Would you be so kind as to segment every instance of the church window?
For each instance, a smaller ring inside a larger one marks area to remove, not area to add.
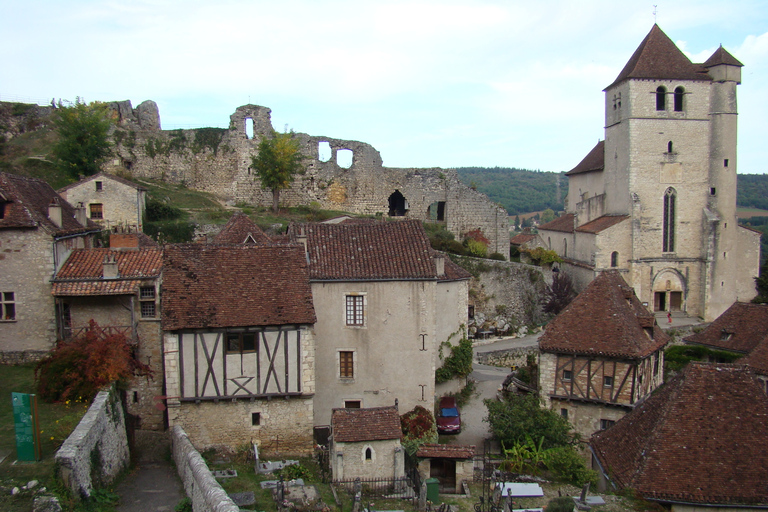
[[[728,167],[729,165],[729,161],[728,159],[724,159],[724,167]]]
[[[372,460],[372,449],[369,447],[368,446],[365,450],[365,459],[368,460]]]
[[[675,215],[676,191],[672,188],[668,188],[664,196],[663,207],[663,252],[674,252],[675,236]]]
[[[683,102],[685,91],[683,87],[677,87],[674,92],[674,111],[678,112],[682,112],[684,109],[684,104]]]
[[[713,187],[711,188],[710,189],[710,195],[715,196],[716,194],[716,189],[717,188]]]
[[[617,251],[613,251],[611,255],[611,267],[615,268],[616,267],[618,266],[618,253]]]
[[[672,152],[673,154],[673,142],[671,141],[669,141],[667,147],[667,152],[671,154]]]
[[[656,90],[656,111],[666,111],[666,88],[660,85]]]

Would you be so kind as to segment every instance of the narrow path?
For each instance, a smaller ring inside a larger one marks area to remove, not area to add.
[[[171,462],[170,451],[170,442],[167,432],[136,431],[136,450],[137,462],[131,473],[116,487],[116,492],[120,497],[120,504],[115,508],[119,512],[172,512],[176,506],[185,496],[183,488],[175,469]]]

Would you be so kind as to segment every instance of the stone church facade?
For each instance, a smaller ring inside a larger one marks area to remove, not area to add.
[[[703,64],[693,64],[656,24],[613,83],[605,89],[605,138],[570,172],[566,215],[539,228],[541,243],[564,257],[564,267],[582,288],[603,270],[618,270],[644,304],[654,311],[680,311],[712,321],[737,300],[748,301],[755,295],[754,278],[758,275],[760,258],[759,233],[738,225],[736,213],[737,125],[736,89],[741,80],[741,63],[721,47]]]

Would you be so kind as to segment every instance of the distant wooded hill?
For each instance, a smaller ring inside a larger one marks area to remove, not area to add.
[[[564,209],[564,200],[567,194],[568,182],[563,173],[544,172],[513,168],[497,167],[492,168],[476,167],[456,168],[461,181],[485,194],[493,201],[503,206],[510,215],[514,215],[544,210],[549,208],[557,212]],[[768,210],[768,174],[746,174],[737,176],[737,203],[739,207],[748,207]]]

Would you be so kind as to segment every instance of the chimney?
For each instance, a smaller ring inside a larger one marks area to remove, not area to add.
[[[296,237],[297,241],[303,244],[304,249],[307,262],[309,262],[309,258],[307,242],[307,235],[305,234],[305,230],[304,226],[300,226],[299,229],[299,233]]]
[[[118,233],[111,233],[109,240],[109,245],[110,249],[121,249],[138,250],[139,246],[139,239],[137,233],[126,233],[122,234]]]
[[[87,220],[86,209],[82,202],[78,202],[75,211],[75,218],[83,227],[87,227]]]
[[[435,262],[436,270],[437,275],[440,276],[445,274],[445,258],[443,255],[439,254],[433,257]]]
[[[118,266],[114,254],[109,254],[105,256],[103,263],[103,279],[116,279],[119,277]]]
[[[58,197],[54,197],[51,202],[48,206],[48,216],[52,223],[58,228],[62,228],[63,224],[62,217],[62,208],[59,201]]]

